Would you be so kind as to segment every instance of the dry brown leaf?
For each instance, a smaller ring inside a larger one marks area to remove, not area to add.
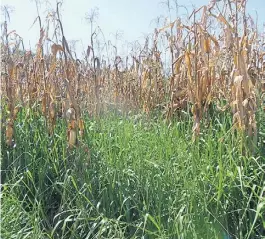
[[[52,53],[55,57],[58,51],[63,51],[63,47],[61,45],[57,44],[54,43],[51,47],[51,48]]]

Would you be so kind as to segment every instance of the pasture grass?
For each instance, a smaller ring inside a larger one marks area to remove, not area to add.
[[[54,135],[50,136],[45,126],[45,118],[36,112],[23,110],[19,114],[15,124],[15,146],[10,148],[5,145],[4,133],[2,135],[2,155],[1,232],[2,238],[169,238],[224,238],[226,233],[231,238],[261,238],[264,234],[265,220],[264,181],[265,159],[264,155],[265,123],[264,113],[258,114],[259,126],[259,143],[255,153],[249,152],[244,139],[231,129],[232,120],[229,114],[214,115],[211,120],[203,123],[199,139],[192,142],[192,118],[186,114],[181,122],[175,121],[168,125],[160,116],[109,114],[95,120],[85,115],[85,138],[75,150],[67,149],[66,130],[65,120],[59,119],[56,125]]]

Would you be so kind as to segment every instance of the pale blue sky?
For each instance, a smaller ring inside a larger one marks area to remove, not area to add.
[[[110,34],[119,30],[123,31],[123,40],[126,40],[130,42],[137,40],[144,40],[144,34],[153,32],[156,23],[151,24],[152,20],[153,20],[161,15],[167,16],[167,11],[166,6],[161,4],[162,0],[64,0],[62,6],[63,24],[67,40],[81,40],[85,48],[89,44],[90,32],[89,24],[85,20],[85,14],[97,6],[99,14],[95,24],[100,26],[105,35],[106,39],[113,39],[113,35]],[[11,21],[9,25],[9,30],[16,30],[18,34],[23,37],[26,46],[29,46],[29,41],[34,49],[39,35],[39,29],[38,24],[30,28],[37,15],[36,11],[35,2],[32,0],[1,0],[1,5],[8,5],[14,7],[14,11],[11,15]],[[248,10],[254,17],[256,9],[258,13],[260,26],[265,20],[265,0],[248,0]],[[192,4],[198,7],[207,4],[210,0],[178,0],[178,5],[185,5],[190,8]],[[44,21],[46,15],[48,14],[43,11],[47,8],[43,5],[39,12],[43,15],[42,20]],[[52,8],[55,9],[56,4],[56,0],[50,0]],[[185,14],[184,10],[180,10],[180,14]],[[3,16],[1,16],[1,23],[3,20]],[[173,5],[175,1],[171,1]],[[176,18],[174,14],[172,18]]]

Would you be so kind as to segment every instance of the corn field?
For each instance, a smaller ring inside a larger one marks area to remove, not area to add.
[[[11,145],[14,140],[13,133],[13,125],[20,108],[33,108],[37,111],[41,111],[46,119],[46,123],[51,133],[58,118],[68,116],[69,125],[68,130],[69,142],[71,146],[75,145],[78,132],[82,135],[84,124],[82,117],[83,112],[88,112],[93,115],[98,115],[111,104],[128,109],[141,109],[148,114],[158,107],[169,121],[174,116],[174,111],[187,110],[187,104],[192,105],[191,111],[194,119],[193,133],[195,138],[200,134],[200,121],[206,117],[209,107],[212,103],[216,104],[219,111],[230,111],[233,116],[234,128],[243,131],[256,142],[257,138],[257,128],[255,114],[257,107],[261,106],[265,88],[264,35],[259,34],[252,17],[246,14],[246,1],[229,1],[222,9],[216,8],[215,3],[194,10],[188,19],[190,24],[184,24],[181,19],[177,19],[168,25],[154,31],[151,45],[147,42],[143,49],[138,54],[132,54],[124,60],[117,56],[112,64],[106,65],[105,59],[100,59],[94,54],[93,35],[91,36],[92,44],[87,47],[85,59],[75,59],[69,48],[60,18],[59,8],[61,4],[57,4],[57,10],[48,16],[55,25],[55,42],[51,43],[48,34],[49,25],[43,25],[40,17],[35,20],[39,20],[40,34],[35,54],[21,50],[23,46],[23,39],[14,32],[8,32],[8,22],[4,22],[1,46],[2,60],[1,84],[2,90],[2,102],[7,108],[8,115],[3,120],[6,131],[6,144]],[[163,72],[163,63],[159,46],[161,40],[165,40],[170,56],[170,75],[166,76]],[[48,41],[50,48],[44,55],[44,46]],[[212,33],[211,26],[218,26],[218,32]]]
[[[147,37],[144,44],[133,47],[125,57],[120,56],[115,45],[104,42],[105,52],[100,52],[99,42],[100,28],[91,29],[90,42],[80,59],[65,35],[61,13],[61,3],[43,19],[38,15],[33,24],[39,24],[39,39],[34,50],[25,50],[23,39],[17,32],[9,29],[9,11],[3,6],[5,20],[2,25],[1,48],[1,155],[1,233],[4,238],[142,238],[219,238],[240,239],[263,238],[265,231],[264,183],[265,167],[264,161],[265,134],[265,33],[260,31],[258,25],[248,13],[247,0],[228,0],[223,2],[215,1],[192,11],[186,18],[178,18],[154,29],[152,35]]]

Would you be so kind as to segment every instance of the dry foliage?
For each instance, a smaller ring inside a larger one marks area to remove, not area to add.
[[[83,136],[84,126],[82,115],[85,111],[97,116],[112,105],[121,109],[142,109],[147,113],[161,106],[166,118],[171,120],[176,110],[186,110],[188,104],[192,104],[192,113],[194,117],[194,139],[199,135],[201,119],[206,116],[210,103],[214,102],[221,111],[231,109],[234,121],[234,127],[245,132],[255,141],[257,137],[257,128],[255,116],[257,108],[257,98],[264,90],[265,73],[264,50],[264,38],[259,35],[251,17],[246,15],[246,1],[229,1],[219,9],[214,1],[209,5],[193,11],[186,25],[180,18],[162,28],[155,30],[151,46],[148,42],[138,53],[132,52],[125,61],[116,55],[113,63],[108,65],[104,59],[96,56],[94,51],[93,36],[91,36],[91,44],[87,49],[86,55],[83,60],[75,59],[72,55],[63,31],[58,8],[54,14],[48,14],[56,24],[54,36],[57,42],[51,45],[49,52],[44,53],[44,44],[51,41],[48,37],[49,24],[45,27],[40,23],[40,35],[35,55],[31,52],[19,51],[24,41],[14,32],[7,32],[7,22],[4,23],[1,47],[2,51],[2,98],[7,103],[8,117],[5,121],[7,145],[11,145],[13,138],[13,123],[19,110],[19,106],[30,107],[40,111],[44,115],[51,134],[58,118],[63,117],[68,120],[68,143],[71,148],[77,145],[77,138]],[[162,52],[158,43],[166,39],[171,60],[169,77],[164,72],[164,63],[161,57]],[[228,104],[223,107],[218,104],[223,100]],[[213,28],[218,29],[214,34]]]

